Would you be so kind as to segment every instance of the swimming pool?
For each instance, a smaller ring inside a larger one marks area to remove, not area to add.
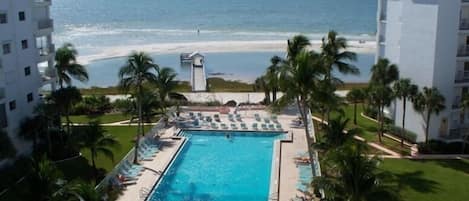
[[[274,141],[284,137],[283,133],[277,132],[264,132],[260,133],[252,132],[226,132],[204,131],[184,131],[183,135],[189,138],[188,140],[171,166],[167,171],[166,174],[152,192],[147,200],[152,201],[179,201],[183,200],[194,201],[267,201],[269,196],[269,191],[273,154]]]

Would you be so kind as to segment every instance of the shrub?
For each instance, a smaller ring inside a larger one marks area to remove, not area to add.
[[[232,107],[236,107],[237,103],[236,101],[232,100],[228,101],[225,105],[224,103],[224,106]]]
[[[112,110],[112,106],[110,102],[110,99],[103,95],[98,96],[92,95],[94,96],[88,96],[83,98],[79,103],[75,104],[73,108],[72,109],[72,114],[77,115],[95,115],[107,113],[111,111]]]
[[[402,137],[404,138],[404,140],[414,143],[416,142],[417,138],[417,134],[413,133],[413,132],[406,129],[404,135],[405,136],[401,136],[402,129],[401,127],[390,124],[386,124],[385,127],[385,132],[390,134],[399,138]]]
[[[117,99],[112,103],[112,107],[117,111],[126,114],[130,114],[134,111],[134,107],[135,107],[132,100],[128,99]]]
[[[450,142],[448,143],[444,141],[438,140],[430,140],[428,144],[424,143],[423,142],[418,144],[419,153],[426,154],[460,154],[462,153],[469,154],[469,145],[467,145],[463,153],[462,150],[462,142]]]

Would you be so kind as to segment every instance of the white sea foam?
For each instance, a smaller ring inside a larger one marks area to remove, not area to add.
[[[95,53],[88,55],[81,56],[78,58],[81,63],[87,64],[93,61],[111,58],[122,57],[126,56],[133,51],[142,51],[154,54],[166,54],[188,52],[196,51],[205,52],[279,52],[285,50],[287,44],[285,40],[278,40],[264,41],[258,40],[260,41],[214,41],[196,42],[174,43],[160,43],[141,45],[126,45],[120,46],[118,45],[110,47],[102,47]],[[375,41],[368,41],[364,43],[360,43],[359,41],[349,41],[350,46],[349,50],[359,53],[375,53],[376,45]],[[321,41],[313,39],[311,49],[316,50],[320,48]]]

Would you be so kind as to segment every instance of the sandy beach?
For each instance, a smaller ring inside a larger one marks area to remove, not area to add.
[[[207,53],[214,52],[272,52],[285,51],[287,43],[285,40],[272,40],[270,41],[217,41],[199,42],[177,43],[165,43],[141,45],[129,46],[122,46],[106,47],[102,48],[100,52],[94,54],[81,56],[78,58],[80,63],[84,64],[88,64],[94,61],[127,56],[131,51],[144,51],[153,54],[166,54],[187,52],[198,51]],[[349,50],[358,53],[374,53],[376,49],[376,41],[368,41],[361,43],[358,41],[349,41]],[[313,40],[311,47],[312,50],[318,50],[321,44],[321,40]]]

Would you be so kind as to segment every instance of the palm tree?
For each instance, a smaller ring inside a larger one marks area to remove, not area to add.
[[[469,94],[463,94],[462,100],[461,101],[461,105],[462,109],[461,116],[465,116],[469,107]],[[467,144],[469,139],[467,138],[469,137],[468,133],[467,133],[469,129],[467,128],[466,127],[463,131],[459,131],[463,133],[461,134],[462,142],[462,152],[460,153],[464,154],[465,153],[466,145]]]
[[[20,123],[19,132],[19,136],[23,137],[24,139],[31,140],[33,145],[33,153],[36,154],[37,152],[38,141],[46,131],[46,126],[47,126],[41,117],[36,116],[34,117],[27,117],[23,119]]]
[[[53,200],[54,196],[56,196],[56,193],[62,189],[65,182],[60,182],[61,180],[62,174],[52,162],[48,160],[43,156],[39,161],[33,161],[32,172],[27,178],[27,182],[29,185],[29,191],[31,196],[31,200],[46,201]]]
[[[271,59],[271,64],[267,69],[265,76],[267,83],[272,92],[272,102],[275,102],[277,98],[277,93],[279,90],[279,76],[282,60],[279,56],[273,56]]]
[[[115,147],[119,146],[119,142],[110,134],[106,134],[106,130],[101,126],[99,122],[90,122],[86,127],[77,128],[78,132],[78,146],[82,149],[87,149],[90,151],[92,166],[94,170],[94,175],[97,182],[98,175],[95,161],[98,155],[98,154],[102,154],[106,157],[114,161],[114,156],[113,152],[111,148],[115,148]]]
[[[326,70],[325,80],[329,80],[329,84],[331,84],[332,78],[332,71],[336,68],[340,73],[347,74],[359,74],[359,69],[353,65],[346,62],[352,61],[356,61],[357,58],[355,53],[346,50],[348,47],[346,39],[342,37],[338,37],[338,33],[334,31],[330,31],[327,36],[328,37],[322,39],[321,53],[323,58]]]
[[[102,201],[103,199],[103,195],[100,191],[96,190],[94,185],[81,181],[77,181],[79,182],[75,182],[67,189],[68,194],[72,194],[68,197],[76,198],[71,200],[84,201]]]
[[[59,112],[57,109],[56,105],[52,103],[49,102],[41,103],[37,105],[34,109],[34,115],[35,113],[37,119],[40,119],[41,122],[45,128],[45,131],[48,149],[49,156],[52,152],[52,141],[50,133],[51,128],[52,130],[54,120],[61,117],[59,117]]]
[[[409,100],[413,99],[418,92],[418,86],[412,83],[410,79],[400,79],[394,83],[393,90],[394,88],[394,95],[401,100],[402,100],[403,104],[402,124],[401,137],[401,146],[403,146],[404,145],[405,127],[406,104],[407,100]]]
[[[55,67],[57,70],[59,84],[62,89],[65,83],[70,86],[72,78],[81,81],[79,82],[84,82],[88,81],[89,77],[86,68],[82,65],[77,62],[77,58],[78,52],[71,43],[65,43],[62,47],[58,48],[55,55]]]
[[[429,137],[429,129],[430,125],[429,124],[431,119],[431,115],[434,114],[438,115],[440,112],[446,108],[445,103],[445,97],[441,94],[437,88],[433,87],[432,88],[424,87],[422,92],[419,92],[416,96],[413,103],[414,109],[419,112],[420,112],[426,116],[425,121],[426,122],[425,129],[425,143],[429,144],[428,143]]]
[[[119,86],[126,91],[132,90],[135,92],[137,100],[138,116],[138,123],[137,138],[135,142],[135,149],[138,150],[139,146],[140,136],[143,135],[142,116],[142,99],[144,91],[144,83],[154,83],[157,81],[157,77],[153,71],[157,72],[158,65],[154,64],[152,58],[147,54],[143,52],[135,52],[129,55],[125,65],[121,67],[118,75],[120,80]],[[136,150],[134,159],[134,163],[138,163],[138,154]]]
[[[398,67],[394,64],[392,64],[386,59],[380,58],[376,64],[371,68],[372,74],[370,84],[371,85],[375,95],[375,102],[378,109],[378,119],[380,123],[379,136],[379,141],[381,142],[381,136],[383,135],[384,125],[384,108],[390,104],[392,98],[391,94],[392,90],[389,86],[390,84],[398,79],[399,75]]]
[[[164,112],[167,105],[166,103],[169,93],[173,91],[177,84],[176,80],[175,79],[177,75],[174,71],[174,70],[170,68],[165,67],[163,68],[157,68],[157,78],[155,82],[156,85],[158,89],[158,93],[160,97],[162,111]]]
[[[79,90],[75,87],[65,87],[67,88],[62,88],[53,92],[52,93],[50,97],[53,103],[57,106],[59,111],[60,111],[61,115],[65,115],[66,120],[67,135],[71,135],[71,121],[69,117],[72,106],[82,100],[82,96]]]
[[[293,66],[284,66],[281,72],[283,74],[280,83],[281,89],[284,93],[284,95],[274,103],[274,108],[280,108],[292,103],[296,102],[296,104],[303,120],[308,149],[311,148],[312,142],[310,135],[308,116],[310,109],[308,104],[311,100],[311,94],[317,83],[321,74],[318,58],[318,54],[304,50],[297,55]],[[309,150],[310,158],[313,158],[310,150]]]
[[[0,129],[0,144],[2,148],[0,150],[0,159],[8,158],[11,157],[15,156],[16,152],[15,148],[11,141],[11,140],[6,131],[2,129]]]
[[[378,167],[379,161],[376,157],[370,158],[365,153],[365,145],[361,144],[356,144],[354,145],[344,146],[330,155],[329,159],[334,165],[328,171],[334,173],[333,176],[325,177],[318,177],[313,180],[312,185],[317,189],[324,189],[327,200],[336,201],[361,201],[384,200],[397,200],[397,196],[383,185],[383,175],[378,173]]]
[[[259,77],[255,79],[255,85],[256,91],[261,90],[263,90],[265,95],[264,102],[266,105],[270,104],[270,89],[266,81],[266,79],[264,75]]]
[[[349,123],[349,119],[343,119],[342,115],[337,117],[338,118],[332,119],[330,120],[327,125],[323,125],[324,127],[324,138],[322,145],[328,150],[333,150],[339,147],[340,147],[350,140],[354,135],[358,133],[358,129],[351,129],[347,130],[347,124]]]
[[[297,35],[287,41],[287,60],[289,63],[289,65],[293,66],[298,54],[304,50],[309,46],[311,45],[310,41],[309,40],[306,36],[302,35]]]
[[[355,88],[355,89],[350,90],[347,94],[346,98],[348,102],[354,104],[354,119],[353,121],[356,126],[357,124],[357,104],[363,102],[365,98],[365,95],[363,94],[363,90]]]

